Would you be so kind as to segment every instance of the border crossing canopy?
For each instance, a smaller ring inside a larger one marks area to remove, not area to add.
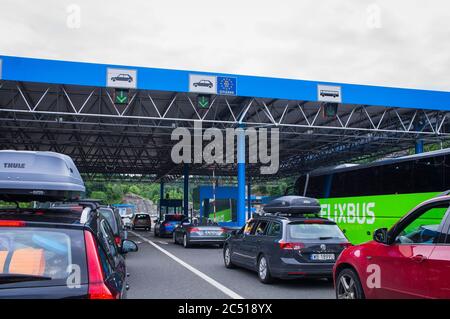
[[[138,178],[148,181],[176,178],[183,175],[183,165],[174,164],[167,158],[174,143],[169,136],[173,128],[182,126],[192,130],[196,122],[201,123],[203,128],[214,127],[222,129],[239,127],[278,128],[280,132],[280,169],[275,177],[296,175],[315,168],[378,156],[413,147],[418,140],[428,143],[438,143],[449,138],[450,130],[450,92],[445,92],[259,77],[239,75],[60,61],[4,56],[0,56],[0,147],[4,149],[49,150],[71,155],[81,172],[93,178],[100,176],[111,178]],[[236,164],[214,165],[215,174],[219,176],[236,176]],[[190,175],[210,175],[213,165],[197,164],[189,168]],[[260,175],[258,164],[247,165],[247,176],[254,178],[274,178],[274,175]]]

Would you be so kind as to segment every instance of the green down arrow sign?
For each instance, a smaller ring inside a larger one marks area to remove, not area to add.
[[[210,97],[207,95],[199,95],[197,101],[198,107],[202,109],[206,109],[209,108],[210,104]]]
[[[128,90],[116,90],[115,99],[115,103],[118,104],[128,104]]]

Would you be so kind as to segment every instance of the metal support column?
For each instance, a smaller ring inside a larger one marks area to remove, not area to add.
[[[161,204],[163,199],[164,199],[164,183],[162,180],[160,183],[160,197],[159,214],[159,218],[161,218],[162,210]]]
[[[325,183],[324,198],[329,198],[331,193],[332,184],[333,174],[331,174],[326,176]]]
[[[424,141],[422,140],[416,140],[415,147],[415,153],[418,154],[423,153],[424,151]]]
[[[245,132],[242,125],[237,129],[237,165],[238,173],[237,179],[238,185],[237,208],[237,221],[239,226],[243,226],[246,222],[245,217],[246,217],[245,208],[245,190],[246,182],[245,153]]]
[[[247,219],[251,218],[252,215],[251,210],[251,180],[249,176],[247,187]]]
[[[189,165],[185,163],[183,168],[184,176],[184,187],[183,192],[184,190],[183,201],[184,216],[189,216]]]

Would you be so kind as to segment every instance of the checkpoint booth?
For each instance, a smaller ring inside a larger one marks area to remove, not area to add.
[[[159,215],[160,221],[164,215],[171,214],[183,214],[183,200],[181,199],[160,199],[159,202]]]

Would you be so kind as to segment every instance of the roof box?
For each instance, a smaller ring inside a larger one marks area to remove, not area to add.
[[[78,199],[85,190],[84,183],[74,163],[70,157],[62,154],[51,152],[42,152],[22,151],[4,150],[0,152],[0,200],[9,201],[61,201]]]
[[[264,206],[264,212],[269,213],[278,213],[301,214],[316,214],[320,212],[321,208],[319,201],[317,199],[299,196],[284,196],[273,200]]]

